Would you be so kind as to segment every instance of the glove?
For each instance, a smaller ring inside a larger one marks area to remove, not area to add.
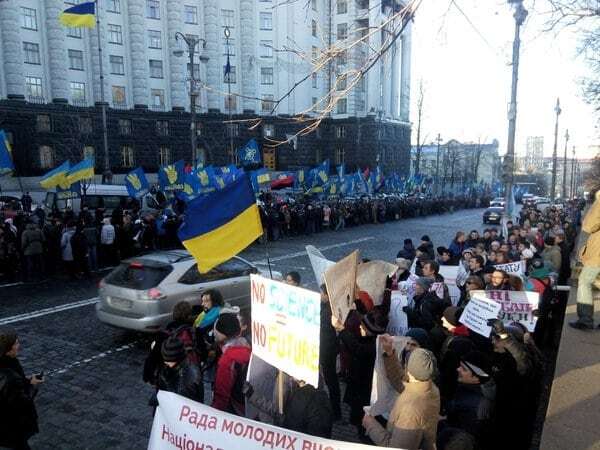
[[[487,324],[488,326],[492,327],[493,333],[497,335],[503,335],[507,334],[502,321],[498,319],[488,319]]]

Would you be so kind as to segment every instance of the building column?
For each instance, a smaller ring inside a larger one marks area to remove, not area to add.
[[[257,84],[256,80],[257,74],[257,54],[256,31],[256,8],[255,1],[251,0],[240,0],[240,21],[241,61],[241,66],[239,72],[242,84],[242,94],[251,97],[257,97]],[[257,101],[252,99],[243,98],[243,112],[257,112]]]
[[[4,75],[6,86],[7,98],[11,99],[24,99],[25,90],[23,64],[22,45],[20,34],[20,25],[19,8],[11,2],[0,2],[0,33],[3,56],[4,70]]]
[[[401,41],[401,68],[400,91],[400,120],[406,122],[410,121],[409,113],[410,109],[410,98],[411,76],[411,41],[412,25],[409,23],[402,34]]]
[[[175,32],[182,32],[183,28],[182,10],[183,4],[180,0],[167,0],[168,22],[168,40],[169,56],[170,78],[171,104],[173,108],[184,108],[188,103],[186,100],[186,89],[185,84],[187,71],[185,62],[188,61],[187,57],[178,57],[173,54],[173,50],[184,43],[178,43],[175,38]],[[202,46],[200,41],[196,47],[196,51],[201,52]],[[194,55],[194,63],[196,60],[196,55]]]
[[[223,105],[220,95],[216,91],[221,90],[222,65],[221,63],[222,59],[219,54],[219,49],[223,39],[221,32],[219,13],[217,0],[204,0],[204,27],[205,31],[206,47],[205,51],[208,58],[206,74],[207,94],[207,106],[209,110],[221,110]]]
[[[128,0],[127,2],[129,25],[130,54],[131,68],[132,94],[134,107],[138,108],[140,107],[147,108],[149,101],[148,83],[149,75],[149,69],[146,49],[145,36],[146,32],[145,23],[145,4],[144,0]]]
[[[396,42],[391,49],[392,53],[391,75],[390,80],[390,106],[389,104],[391,119],[397,119],[399,115],[399,111],[400,97],[402,94],[399,78],[400,67],[400,58],[398,54],[400,51],[400,45]]]
[[[100,24],[100,28],[96,27],[90,30],[89,35],[91,52],[92,66],[93,82],[94,102],[102,102],[101,94],[100,65],[102,63],[102,67],[104,79],[104,92],[105,96],[104,101],[110,104],[111,96],[109,89],[107,79],[107,75],[109,71],[108,67],[106,51],[106,45],[107,41],[106,36],[106,14],[104,8],[101,6],[97,8],[96,13],[99,18]],[[102,48],[102,52],[99,52],[98,39],[98,33],[100,33],[100,39]]]
[[[46,32],[49,58],[50,90],[51,97],[54,102],[67,103],[70,96],[68,81],[68,71],[66,63],[67,57],[65,33],[65,29],[58,20],[59,14],[64,10],[64,2],[61,0],[45,0],[46,26]]]

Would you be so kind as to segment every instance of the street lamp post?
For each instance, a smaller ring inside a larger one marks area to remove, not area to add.
[[[229,41],[231,33],[229,27],[224,27],[224,35],[226,40],[227,54],[227,65],[229,72],[227,75],[228,97],[227,105],[229,122],[228,130],[229,138],[229,151],[232,163],[236,162],[235,161],[235,157],[233,149],[233,140],[232,117],[232,112],[231,108],[232,104],[231,95],[231,80],[230,49],[230,43]]]
[[[551,195],[551,199],[554,203],[556,192],[557,165],[557,153],[558,131],[558,124],[559,116],[562,111],[560,105],[559,98],[557,98],[555,109],[556,118],[555,120],[554,143],[553,149],[552,170]]]
[[[194,65],[194,54],[199,43],[202,42],[202,48],[206,48],[206,41],[201,38],[197,38],[186,36],[180,32],[175,32],[175,38],[177,42],[180,38],[186,44],[189,58],[190,72],[190,129],[191,137],[192,157],[195,169],[197,165],[197,142],[196,119],[196,89]],[[173,52],[176,56],[183,56],[183,50],[178,49]],[[202,62],[208,62],[208,57],[201,55],[199,60]]]
[[[509,3],[515,4],[515,11],[514,13],[515,25],[512,60],[512,74],[511,97],[509,112],[509,121],[507,151],[506,157],[508,161],[506,165],[509,172],[506,175],[506,188],[505,192],[506,200],[506,207],[505,211],[508,216],[512,215],[512,201],[511,201],[514,172],[515,139],[516,133],[517,101],[518,72],[519,66],[520,38],[520,28],[526,19],[528,12],[523,6],[522,0],[508,0]]]
[[[440,150],[440,146],[442,139],[440,134],[439,132],[436,139],[437,145],[436,162],[435,183],[435,187],[436,195],[439,194],[439,168]]]
[[[563,171],[562,192],[562,196],[563,202],[566,198],[566,188],[567,166],[567,148],[569,139],[569,135],[568,128],[565,132],[565,146],[564,150],[563,167]]]
[[[575,165],[576,151],[575,146],[573,146],[572,153],[571,175],[571,191],[570,189],[571,194],[570,197],[573,198],[576,196],[575,191],[576,191],[575,176]]]

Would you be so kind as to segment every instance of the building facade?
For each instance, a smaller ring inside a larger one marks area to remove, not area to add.
[[[499,178],[500,166],[501,161],[498,152],[499,143],[495,139],[490,143],[463,143],[453,140],[438,145],[434,143],[422,146],[420,158],[420,173],[427,177],[436,178],[436,171],[441,184],[454,187],[468,185],[481,182],[491,184]],[[417,149],[414,145],[411,150],[412,168],[414,168],[417,156]]]
[[[526,142],[526,152],[525,159],[523,163],[523,167],[524,171],[530,173],[540,169],[543,165],[544,153],[544,136],[528,136]]]
[[[312,0],[308,2],[283,2],[259,0],[100,0],[97,15],[101,25],[95,29],[65,28],[59,23],[58,14],[75,2],[58,0],[12,0],[0,3],[0,117],[16,152],[17,169],[24,175],[35,175],[66,159],[96,154],[97,172],[102,171],[103,142],[100,109],[101,101],[108,105],[107,124],[111,170],[118,173],[141,164],[151,171],[161,162],[182,159],[218,164],[235,161],[235,152],[230,151],[249,137],[259,137],[265,144],[292,138],[289,143],[269,149],[263,145],[265,164],[281,171],[314,163],[326,158],[352,166],[381,164],[392,170],[408,169],[410,144],[409,102],[410,97],[411,24],[407,23],[398,39],[391,38],[401,25],[401,2],[365,0]],[[192,151],[190,137],[190,89],[195,90],[198,146]],[[325,119],[313,133],[294,136],[316,117]],[[191,63],[181,36],[199,41]],[[360,78],[355,75],[374,62],[371,68]],[[387,49],[379,60],[375,56],[382,47]],[[131,121],[131,133],[124,133],[127,121]],[[228,58],[230,70],[225,74]]]

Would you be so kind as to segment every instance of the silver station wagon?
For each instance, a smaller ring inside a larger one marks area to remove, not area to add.
[[[104,278],[99,284],[99,301],[96,305],[96,313],[99,320],[104,323],[121,328],[151,333],[157,331],[171,320],[171,316],[174,305],[181,301],[187,301],[193,305],[201,305],[201,293],[209,289],[218,289],[222,294],[226,305],[243,309],[250,308],[250,274],[260,274],[269,278],[268,270],[261,270],[242,258],[236,256],[203,274],[199,273],[194,259],[186,250],[172,250],[155,252],[124,261]],[[273,271],[273,277],[280,280],[281,274]]]

